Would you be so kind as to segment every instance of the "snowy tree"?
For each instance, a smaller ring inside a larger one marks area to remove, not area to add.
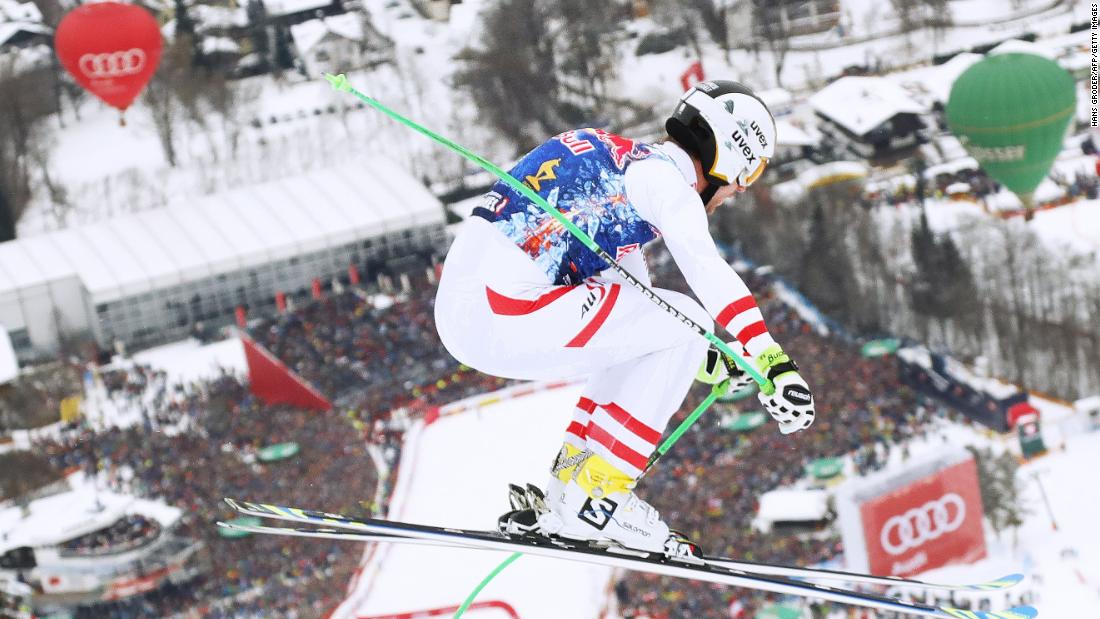
[[[462,50],[457,56],[460,66],[454,77],[456,87],[468,93],[494,129],[514,140],[520,149],[530,148],[549,135],[580,124],[587,124],[613,110],[608,108],[605,84],[609,83],[615,71],[614,47],[605,39],[617,24],[615,8],[608,4],[569,0],[567,10],[548,0],[504,0],[483,10],[482,36],[478,46]]]
[[[36,162],[44,161],[45,140],[48,135],[43,119],[56,109],[54,105],[53,76],[46,71],[16,72],[11,62],[0,60],[0,243],[16,237],[16,224],[31,200],[35,184]]]
[[[755,33],[763,42],[771,53],[777,86],[782,86],[781,74],[791,45],[791,34],[786,14],[794,4],[794,0],[753,0],[752,14]]]
[[[294,68],[295,64],[295,60],[293,52],[291,49],[291,38],[288,31],[284,28],[278,27],[275,29],[273,61],[277,70],[286,70]]]
[[[1022,525],[1028,512],[1022,503],[1020,485],[1017,477],[1019,464],[1015,456],[1007,451],[995,455],[991,449],[979,449],[972,446],[966,447],[974,456],[978,470],[980,492],[985,516],[998,537],[1004,531],[1017,528]]]
[[[822,203],[818,202],[814,207],[813,213],[803,251],[798,280],[800,290],[817,305],[820,310],[831,316],[849,316],[852,304],[857,303],[852,276],[852,268],[844,240],[845,225],[830,220]]]
[[[266,10],[262,0],[248,0],[246,7],[246,14],[248,18],[248,29],[250,38],[252,42],[252,52],[260,58],[260,65],[265,72],[269,69],[271,62],[271,51],[270,36],[267,25],[268,21]]]

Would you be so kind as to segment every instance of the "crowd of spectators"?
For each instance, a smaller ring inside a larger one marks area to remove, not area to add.
[[[312,303],[299,310],[264,320],[250,331],[254,338],[324,393],[334,395],[338,404],[379,412],[401,406],[439,404],[505,385],[504,381],[469,371],[452,358],[441,345],[435,332],[433,316],[434,285],[412,286],[391,306],[392,298],[379,305],[377,298],[352,289]]]
[[[978,167],[967,167],[955,171],[939,173],[927,180],[923,189],[924,197],[939,200],[960,196],[964,199],[976,200],[984,204],[990,197],[1003,189],[1002,185]],[[1055,200],[1036,205],[1041,208],[1053,207],[1081,199],[1096,199],[1100,192],[1100,179],[1094,171],[1077,170],[1071,175],[1053,169],[1048,178],[1061,189],[1061,196]],[[866,192],[862,197],[864,206],[894,206],[917,202],[920,198],[918,188],[912,183],[903,183],[895,186]]]
[[[390,484],[371,463],[368,451],[379,446],[387,463],[384,473],[394,470],[408,423],[435,406],[508,384],[460,366],[440,345],[432,319],[433,286],[420,283],[390,304],[351,288],[256,324],[250,334],[338,405],[328,413],[305,412],[258,402],[241,379],[228,374],[193,384],[168,386],[162,374],[141,366],[102,375],[110,396],[142,407],[143,424],[100,430],[79,426],[40,446],[58,468],[79,467],[98,474],[115,488],[163,500],[186,511],[177,533],[202,540],[209,549],[211,569],[192,583],[167,587],[135,600],[89,611],[86,616],[134,617],[175,612],[182,616],[320,616],[340,601],[359,558],[360,547],[331,541],[261,536],[230,540],[218,537],[213,522],[234,516],[219,501],[224,495],[316,507],[353,514],[384,512],[385,504],[371,504],[379,485]],[[929,415],[909,389],[899,383],[893,358],[864,359],[855,345],[817,334],[802,318],[771,293],[767,278],[746,276],[774,335],[800,364],[805,377],[813,387],[819,411],[814,431],[783,437],[765,427],[742,435],[720,428],[718,415],[705,415],[645,480],[643,493],[671,524],[699,542],[708,553],[803,566],[833,560],[843,551],[838,537],[786,537],[756,532],[750,525],[760,493],[798,481],[810,460],[856,452],[865,471],[874,469],[891,446],[926,433]],[[750,615],[773,599],[768,596],[703,583],[627,573],[615,589],[622,617],[729,617],[730,603],[736,603]],[[300,454],[285,461],[262,464],[249,456],[262,446],[292,441],[301,445]],[[652,261],[658,285],[685,290],[668,260]],[[706,395],[700,385],[686,398],[682,416]]]
[[[112,489],[161,500],[184,509],[184,515],[172,534],[201,540],[208,551],[209,570],[191,583],[170,585],[134,599],[79,610],[77,616],[113,617],[178,616],[228,617],[275,616],[320,617],[341,600],[362,548],[341,542],[264,536],[228,540],[219,536],[213,522],[235,517],[219,500],[225,496],[317,507],[352,514],[384,513],[386,493],[376,493],[378,486],[393,481],[380,478],[367,450],[378,447],[387,465],[383,472],[394,471],[407,425],[433,406],[505,386],[506,381],[474,372],[450,359],[435,336],[431,305],[434,289],[421,282],[391,303],[378,304],[358,290],[345,290],[259,324],[251,334],[339,405],[326,414],[264,404],[251,394],[245,381],[229,373],[188,384],[170,384],[164,372],[140,365],[97,373],[113,408],[140,411],[140,422],[124,427],[101,427],[86,420],[63,429],[59,437],[36,444],[58,470],[82,469]],[[286,442],[298,442],[301,452],[286,461],[260,464],[254,456],[261,447]],[[104,548],[105,537],[74,539],[72,551]]]
[[[365,513],[357,501],[371,498],[378,481],[367,455],[363,435],[351,430],[347,418],[336,413],[324,414],[266,405],[252,396],[243,380],[225,373],[215,379],[173,388],[160,400],[155,414],[147,416],[142,424],[95,430],[84,423],[62,432],[59,438],[36,445],[60,470],[75,467],[97,476],[111,489],[160,500],[183,509],[184,514],[172,534],[204,542],[210,568],[191,583],[169,586],[142,597],[80,610],[76,616],[126,618],[156,616],[319,616],[340,601],[358,560],[359,548],[337,542],[266,536],[230,539],[220,537],[213,523],[235,517],[220,499],[227,496],[322,507],[349,513]],[[141,367],[104,374],[112,398],[126,400],[137,397],[137,387],[156,373]],[[263,446],[291,441],[299,443],[300,454],[288,460],[263,464],[245,456]]]
[[[18,377],[6,383],[0,385],[0,439],[15,430],[35,428],[58,421],[60,402],[65,398],[81,393],[81,367],[77,364],[59,361],[23,370]]]
[[[102,529],[69,540],[61,545],[61,555],[66,556],[90,556],[119,553],[135,549],[145,545],[156,539],[160,535],[161,527],[157,521],[139,514],[129,514]]]

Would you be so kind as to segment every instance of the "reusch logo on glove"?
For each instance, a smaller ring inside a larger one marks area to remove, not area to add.
[[[809,392],[800,386],[796,385],[788,385],[784,390],[784,398],[795,404],[802,405],[810,405],[812,401],[812,398]]]

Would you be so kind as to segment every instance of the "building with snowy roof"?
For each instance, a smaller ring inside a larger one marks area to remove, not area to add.
[[[377,31],[363,15],[350,13],[306,21],[289,27],[296,53],[307,75],[336,74],[372,66],[393,60],[394,43]]]
[[[131,495],[97,490],[92,482],[78,472],[58,486],[19,501],[0,502],[0,581],[17,580],[33,585],[33,605],[42,608],[65,608],[120,600],[153,590],[169,583],[180,584],[210,570],[204,544],[183,535],[178,527],[183,511],[159,501],[138,498]]]
[[[92,338],[105,348],[119,341],[138,348],[183,338],[200,323],[209,327],[232,322],[238,304],[254,311],[272,308],[276,293],[307,295],[315,279],[327,283],[336,278],[348,279],[350,266],[364,277],[427,265],[446,237],[443,205],[417,180],[391,161],[371,158],[251,187],[241,188],[93,224],[0,243],[0,319],[21,359],[56,351],[64,338]]]
[[[864,158],[887,156],[899,150],[915,145],[925,125],[921,116],[929,112],[928,108],[914,100],[902,87],[885,78],[878,77],[849,76],[838,79],[811,97],[809,101],[820,122],[818,128],[824,136],[823,145],[832,142],[838,151],[845,149]]]
[[[285,27],[320,17],[342,14],[345,10],[342,4],[336,0],[265,0],[263,4],[268,18],[272,24]]]
[[[22,3],[11,0],[0,0],[0,50],[12,48],[27,48],[42,44],[49,45],[52,41],[52,29],[43,24],[41,12],[33,2]]]

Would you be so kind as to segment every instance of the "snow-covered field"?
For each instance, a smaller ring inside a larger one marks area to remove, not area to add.
[[[247,372],[247,365],[241,340],[235,337],[203,345],[193,338],[145,350],[134,355],[134,362],[164,371],[167,375],[168,384],[185,383],[215,377],[222,369],[243,377]]]

